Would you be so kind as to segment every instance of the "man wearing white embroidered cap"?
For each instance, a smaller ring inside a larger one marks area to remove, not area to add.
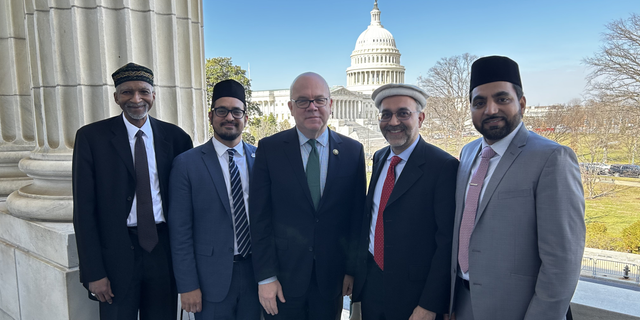
[[[379,111],[379,123],[381,131],[390,146],[377,151],[374,156],[373,172],[366,202],[366,207],[358,253],[359,257],[354,288],[354,301],[362,301],[362,319],[437,319],[448,311],[450,260],[454,209],[455,177],[459,161],[439,148],[425,142],[418,133],[425,116],[423,110],[428,96],[423,90],[415,86],[403,84],[388,84],[377,89],[372,96]]]

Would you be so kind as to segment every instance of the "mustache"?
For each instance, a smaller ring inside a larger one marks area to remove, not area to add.
[[[230,124],[236,126],[237,126],[237,125],[236,121],[226,121],[226,120],[220,123],[221,126],[226,124]]]
[[[402,124],[398,124],[400,125],[393,126],[389,126],[389,125],[385,127],[385,131],[402,130],[406,129],[406,126]]]
[[[487,118],[482,121],[482,123],[485,123],[498,119],[505,121],[508,120],[504,117],[500,116],[494,116]]]
[[[129,102],[125,104],[125,107],[148,107],[148,105],[145,101],[138,103],[133,103]]]

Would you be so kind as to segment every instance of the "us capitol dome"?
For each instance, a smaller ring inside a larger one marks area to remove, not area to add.
[[[364,93],[370,94],[377,88],[385,84],[392,83],[404,83],[404,77],[405,69],[400,63],[400,51],[397,49],[394,37],[389,31],[385,29],[381,23],[380,16],[381,12],[378,7],[376,0],[371,15],[371,22],[367,29],[361,33],[356,42],[355,47],[351,55],[351,66],[346,70],[347,74],[347,89]]]

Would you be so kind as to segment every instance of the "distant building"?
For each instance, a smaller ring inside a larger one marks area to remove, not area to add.
[[[396,46],[395,41],[391,33],[382,26],[377,1],[375,0],[373,9],[371,13],[371,22],[367,29],[360,34],[351,55],[351,66],[346,70],[347,80],[347,86],[332,86],[330,89],[333,102],[332,118],[340,120],[376,120],[378,112],[371,98],[371,94],[376,88],[389,83],[404,83],[405,68],[400,63],[400,53]],[[264,114],[273,114],[279,122],[286,120],[293,123],[287,103],[290,99],[288,88],[278,90],[271,90],[253,91],[251,100],[257,103]]]

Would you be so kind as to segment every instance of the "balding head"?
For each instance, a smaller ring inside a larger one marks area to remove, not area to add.
[[[323,77],[316,73],[310,72],[306,72],[298,76],[293,82],[290,89],[290,100],[288,105],[292,115],[295,120],[297,129],[310,139],[314,139],[320,136],[326,128],[328,119],[331,113],[332,101],[330,97],[330,91],[327,83]],[[318,106],[316,102],[309,102],[309,100],[316,100],[322,102]],[[297,101],[304,103],[295,103]]]

